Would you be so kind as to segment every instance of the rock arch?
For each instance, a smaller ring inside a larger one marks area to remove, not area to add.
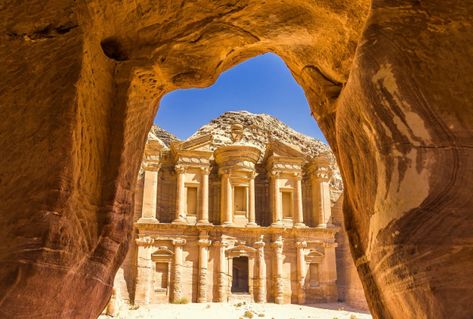
[[[473,4],[449,0],[434,0],[429,2],[372,0],[348,1],[183,1],[86,2],[46,0],[21,3],[1,8],[0,61],[3,76],[0,80],[1,108],[4,119],[0,123],[0,202],[2,241],[0,259],[0,312],[2,316],[23,318],[34,312],[43,318],[84,318],[96,316],[106,304],[114,274],[124,256],[130,239],[132,191],[146,136],[161,96],[174,89],[210,85],[222,71],[254,55],[271,51],[281,56],[305,91],[315,117],[337,155],[347,189],[345,199],[346,222],[353,253],[374,316],[378,318],[468,318],[473,280],[472,149],[472,84],[471,44]]]

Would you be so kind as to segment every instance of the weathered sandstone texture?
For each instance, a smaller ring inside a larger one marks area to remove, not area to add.
[[[112,290],[113,277],[126,253],[131,235],[133,192],[145,142],[161,97],[172,89],[209,86],[221,72],[260,53],[273,52],[281,56],[305,91],[313,113],[336,155],[345,183],[344,213],[352,251],[374,318],[470,318],[473,293],[473,195],[473,137],[473,63],[473,4],[469,1],[439,0],[372,0],[326,0],[314,1],[292,0],[254,1],[247,0],[185,1],[116,1],[31,0],[0,2],[0,108],[2,116],[0,123],[0,316],[10,318],[95,318],[105,306]]]

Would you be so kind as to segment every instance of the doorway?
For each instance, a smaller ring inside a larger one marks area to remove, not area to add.
[[[234,293],[249,293],[249,274],[248,261],[248,257],[238,257],[233,259],[233,266],[232,270],[233,272],[231,292]]]

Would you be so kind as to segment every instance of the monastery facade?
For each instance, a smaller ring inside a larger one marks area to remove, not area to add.
[[[341,228],[333,224],[333,212],[334,198],[342,193],[334,187],[332,177],[334,167],[333,156],[328,153],[311,156],[298,147],[276,138],[265,139],[254,144],[246,131],[253,129],[238,122],[227,125],[227,140],[218,142],[212,134],[197,134],[184,141],[173,141],[167,144],[158,139],[149,139],[145,148],[143,164],[135,196],[135,230],[133,244],[125,262],[119,272],[118,277],[130,277],[126,283],[128,294],[125,298],[138,305],[142,304],[194,302],[226,302],[236,300],[262,302],[307,304],[338,301],[336,250],[336,234]]]

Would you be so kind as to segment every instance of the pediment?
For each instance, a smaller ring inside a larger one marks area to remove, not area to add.
[[[151,254],[151,259],[154,261],[170,261],[174,253],[166,247],[159,247],[156,251]]]
[[[245,245],[244,244],[240,244],[236,246],[227,250],[226,253],[229,258],[240,257],[244,256],[249,257],[253,257],[256,252],[256,249]]]
[[[268,143],[267,152],[267,156],[282,157],[287,157],[304,158],[304,154],[297,145],[289,144],[281,141],[273,140]]]
[[[211,151],[211,147],[213,142],[213,136],[209,134],[205,134],[207,135],[197,136],[197,137],[180,142],[176,142],[172,143],[172,146],[175,151]]]
[[[306,262],[311,263],[321,263],[324,257],[324,253],[315,249],[314,249],[305,255]]]

